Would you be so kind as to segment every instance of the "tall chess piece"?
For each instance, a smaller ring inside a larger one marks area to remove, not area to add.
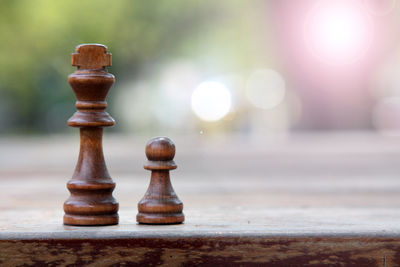
[[[115,122],[113,118],[105,111],[107,104],[105,100],[107,94],[115,79],[113,75],[107,72],[105,66],[111,66],[111,54],[107,53],[107,47],[99,44],[83,44],[76,47],[76,53],[72,54],[72,65],[77,66],[77,70],[68,77],[68,81],[72,88],[77,98],[76,105],[77,111],[68,121],[68,126],[80,128],[80,151],[78,160],[75,171],[71,180],[67,183],[67,187],[71,194],[64,204],[64,224],[81,226],[88,225],[109,225],[118,224],[118,203],[112,195],[115,185],[110,176],[107,170],[104,159],[102,145],[102,141],[103,127],[113,126]]]
[[[169,138],[163,137],[158,137],[150,140],[146,146],[146,155],[148,159],[147,163],[144,166],[144,168],[151,171],[151,180],[147,191],[142,199],[138,204],[139,213],[137,215],[137,222],[145,224],[175,224],[184,222],[183,204],[176,195],[170,181],[169,171],[177,168],[177,166],[173,160],[175,153],[175,145]]]

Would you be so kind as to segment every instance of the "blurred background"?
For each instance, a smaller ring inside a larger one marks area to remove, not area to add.
[[[375,130],[385,133],[395,133],[400,127],[400,6],[397,0],[332,0],[270,1],[265,0],[185,1],[136,1],[120,0],[111,2],[103,0],[67,1],[15,1],[1,0],[0,8],[0,135],[41,135],[76,131],[65,126],[67,119],[73,114],[75,98],[67,82],[67,76],[75,70],[70,64],[70,56],[76,45],[83,43],[101,43],[107,45],[113,56],[113,66],[108,70],[116,76],[116,82],[109,95],[109,112],[118,122],[110,131],[132,135],[138,134],[163,135],[171,134],[188,135],[238,134],[245,136],[288,133],[293,131],[334,130]]]
[[[17,207],[28,209],[52,208],[61,214],[52,217],[57,225],[61,222],[62,204],[69,194],[65,187],[76,163],[79,150],[78,130],[67,126],[67,120],[75,111],[75,97],[67,81],[67,76],[76,70],[71,65],[71,57],[76,45],[84,43],[99,43],[107,45],[113,56],[113,66],[108,70],[116,76],[116,81],[108,96],[108,112],[116,119],[116,125],[105,130],[104,149],[107,165],[117,184],[115,194],[123,209],[132,209],[125,215],[134,221],[135,205],[145,193],[150,174],[143,170],[145,143],[153,136],[168,135],[176,144],[178,170],[172,173],[174,188],[185,204],[189,223],[197,209],[198,216],[223,213],[236,215],[248,210],[266,208],[359,207],[371,211],[372,206],[383,212],[354,223],[349,216],[338,216],[338,221],[347,220],[345,225],[364,225],[372,220],[385,225],[382,214],[386,208],[394,208],[389,214],[398,214],[400,203],[400,27],[400,0],[191,0],[146,1],[118,0],[114,1],[96,0],[66,1],[34,0],[0,0],[0,188],[5,194],[0,203],[0,211]],[[282,221],[300,222],[297,212],[292,219]],[[331,225],[328,219],[322,218],[319,225]],[[273,216],[274,212],[257,212],[261,216]],[[37,222],[44,220],[38,212]],[[399,225],[394,218],[390,225]],[[315,214],[329,213],[319,210]]]

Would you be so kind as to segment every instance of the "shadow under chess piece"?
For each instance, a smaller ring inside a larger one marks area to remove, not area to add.
[[[107,94],[115,79],[113,75],[107,72],[105,67],[111,65],[111,54],[107,53],[107,46],[96,44],[84,44],[76,47],[76,53],[72,54],[72,65],[78,68],[73,74],[69,75],[68,80],[77,98],[76,107],[78,110],[68,121],[68,126],[80,128],[80,149],[79,158],[72,179],[67,183],[67,187],[71,194],[64,204],[64,224],[81,226],[90,225],[107,225],[118,224],[118,203],[112,195],[115,185],[110,176],[107,170],[103,155],[102,142],[103,127],[111,126],[115,123],[113,119],[105,110],[107,106],[105,99]]]
[[[151,180],[146,194],[138,204],[139,213],[137,215],[137,222],[144,224],[175,224],[184,222],[183,204],[176,195],[170,181],[169,171],[177,168],[177,166],[173,160],[175,153],[175,145],[169,138],[163,137],[156,137],[149,141],[146,146],[146,155],[148,159],[147,163],[144,166],[144,168],[151,171]]]

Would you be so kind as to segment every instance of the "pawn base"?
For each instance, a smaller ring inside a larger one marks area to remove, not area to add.
[[[110,225],[114,225],[118,224],[119,220],[119,218],[118,214],[108,215],[93,215],[89,216],[79,215],[75,215],[65,214],[64,217],[64,224],[66,225],[83,226],[95,226]]]
[[[141,224],[178,224],[183,223],[184,219],[184,214],[182,213],[147,213],[139,212],[137,215],[137,221]]]

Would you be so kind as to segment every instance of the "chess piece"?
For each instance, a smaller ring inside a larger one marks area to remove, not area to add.
[[[76,53],[72,53],[72,65],[77,66],[77,70],[68,77],[68,81],[72,88],[77,98],[76,105],[77,111],[68,121],[68,126],[80,128],[80,151],[78,160],[75,171],[71,180],[67,183],[67,187],[71,194],[64,204],[64,224],[71,225],[107,225],[118,224],[118,202],[113,198],[112,193],[115,187],[115,183],[112,180],[107,170],[104,159],[102,145],[102,141],[103,127],[113,126],[115,122],[113,118],[105,111],[107,104],[105,100],[107,94],[115,79],[113,75],[107,72],[105,66],[111,66],[111,54],[107,53],[107,47],[99,44],[84,44],[76,47]]]
[[[148,160],[144,167],[146,169],[151,171],[151,180],[146,194],[138,204],[139,213],[137,215],[137,222],[145,224],[175,224],[184,222],[183,204],[176,195],[170,181],[169,171],[177,168],[177,166],[173,160],[175,153],[175,145],[169,138],[163,137],[156,137],[149,141],[146,146],[146,155]]]

